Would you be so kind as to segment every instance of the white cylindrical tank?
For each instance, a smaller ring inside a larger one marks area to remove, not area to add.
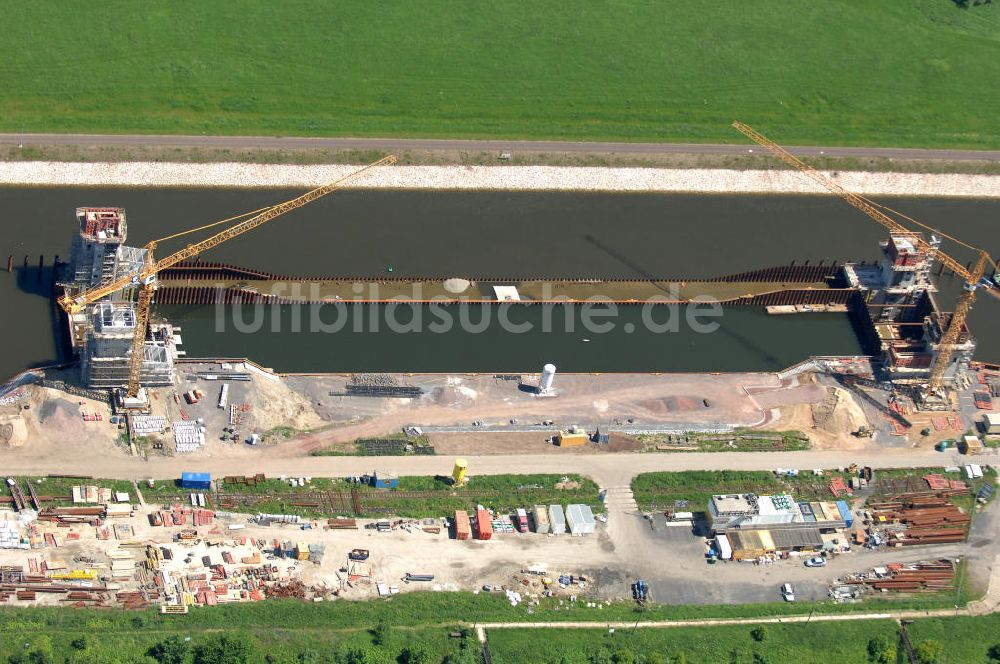
[[[556,371],[556,367],[552,364],[545,364],[542,370],[539,386],[540,392],[547,392],[551,390]]]

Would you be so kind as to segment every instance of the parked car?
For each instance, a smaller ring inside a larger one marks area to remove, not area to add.
[[[349,559],[355,561],[364,561],[368,559],[370,554],[368,549],[352,549],[348,555]]]
[[[812,557],[806,560],[804,564],[807,567],[813,568],[822,567],[826,566],[827,562],[826,558],[819,556],[815,557]]]
[[[784,600],[790,602],[794,602],[795,600],[794,590],[792,584],[786,583],[781,586],[780,592]]]

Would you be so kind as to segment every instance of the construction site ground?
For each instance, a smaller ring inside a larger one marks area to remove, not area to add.
[[[258,549],[235,539],[324,543],[326,553],[321,564],[270,557],[268,548],[261,552],[262,564],[279,566],[278,577],[285,581],[302,581],[309,597],[375,598],[377,581],[406,590],[480,590],[484,585],[509,587],[526,594],[543,592],[541,577],[523,573],[528,567],[542,566],[550,579],[563,574],[584,575],[589,580],[584,586],[550,587],[557,596],[577,595],[605,599],[628,599],[632,581],[641,577],[651,584],[654,602],[677,604],[728,604],[778,601],[780,584],[792,582],[801,601],[825,599],[828,587],[837,577],[887,563],[967,557],[970,579],[976,588],[985,589],[994,561],[990,544],[1000,526],[995,509],[980,514],[968,543],[872,551],[858,548],[832,558],[824,569],[805,568],[801,556],[767,565],[732,562],[706,566],[703,527],[667,523],[659,513],[650,521],[627,505],[610,500],[608,505],[609,519],[591,535],[496,534],[489,541],[450,539],[447,529],[432,534],[421,529],[430,522],[407,520],[406,526],[382,533],[361,527],[356,530],[325,530],[321,526],[303,531],[298,524],[257,525],[242,515],[219,514],[214,524],[197,528],[199,542],[188,544],[173,542],[178,533],[193,526],[151,526],[146,515],[160,507],[156,504],[138,505],[133,517],[112,522],[131,525],[131,538],[98,541],[95,528],[83,524],[65,528],[43,522],[39,527],[60,537],[60,547],[28,550],[0,550],[0,565],[26,565],[29,557],[64,561],[69,569],[95,569],[101,576],[108,575],[109,551],[128,549],[141,562],[145,543],[168,547],[174,552],[173,560],[161,564],[177,577],[206,572],[201,556],[210,555],[213,564],[222,564],[221,551],[232,552],[237,564],[225,564],[227,571],[249,567],[238,562]],[[368,549],[371,556],[362,567],[370,571],[351,578],[341,569],[349,566],[348,552],[356,548]],[[406,583],[406,574],[434,574],[434,581]],[[59,604],[64,596],[41,593],[35,603]],[[109,584],[118,590],[135,590],[134,581]],[[65,540],[72,531],[81,534],[78,541]],[[228,530],[231,524],[244,525],[241,530]],[[94,562],[74,562],[82,557]]]
[[[431,587],[457,590],[523,583],[519,571],[531,564],[544,563],[553,571],[593,577],[592,592],[601,597],[627,597],[629,582],[640,575],[653,585],[655,601],[674,603],[729,603],[774,601],[779,584],[792,581],[803,599],[821,598],[832,578],[883,563],[939,557],[967,557],[970,582],[983,588],[994,567],[992,548],[1000,523],[993,508],[976,520],[969,543],[874,552],[858,551],[834,558],[826,568],[812,571],[795,559],[772,565],[704,564],[705,539],[685,528],[647,520],[637,511],[627,484],[636,473],[657,470],[713,469],[836,468],[855,462],[876,467],[959,465],[969,461],[952,450],[939,454],[914,430],[905,437],[889,435],[885,417],[827,378],[806,374],[782,380],[774,374],[556,375],[556,397],[540,398],[514,380],[482,375],[394,375],[395,381],[420,387],[425,394],[415,398],[344,397],[348,376],[266,376],[253,370],[251,382],[230,382],[230,403],[249,404],[237,443],[218,440],[230,415],[217,405],[220,382],[191,377],[220,369],[219,363],[184,364],[175,387],[153,390],[152,411],[170,419],[202,418],[207,431],[205,448],[185,455],[171,451],[169,432],[163,436],[164,450],[144,446],[146,456],[131,454],[104,403],[34,385],[24,387],[22,398],[0,406],[0,424],[11,424],[0,451],[7,473],[25,476],[62,472],[133,479],[178,477],[181,470],[204,470],[219,475],[287,474],[338,477],[379,469],[408,476],[450,473],[453,456],[467,456],[472,474],[525,473],[578,473],[592,477],[608,492],[608,520],[591,536],[500,535],[488,542],[458,542],[411,527],[412,532],[298,530],[297,526],[247,527],[238,536],[326,543],[324,564],[301,563],[295,571],[307,585],[331,588],[350,548],[370,548],[373,578],[408,589],[429,585],[401,583],[406,572],[435,574]],[[609,445],[562,449],[545,441],[557,430],[574,424],[590,428],[615,424],[637,428],[727,426],[801,430],[809,436],[814,449],[797,452],[642,453],[628,436],[614,433]],[[406,425],[425,426],[440,455],[399,457],[308,456],[311,452],[398,432]],[[92,529],[77,542],[69,542],[50,553],[68,561],[77,556],[92,556],[120,542],[97,542]],[[178,528],[151,528],[141,510],[133,519],[136,540],[167,542]],[[186,404],[181,395],[196,386],[206,393],[199,405]],[[877,429],[875,438],[855,438],[849,431],[863,424]],[[344,591],[351,596],[373,596],[373,587],[361,583]],[[4,565],[27,556],[22,551],[3,551],[0,560]],[[241,440],[252,432],[265,435],[261,445],[251,447]],[[100,421],[85,421],[83,415],[101,414]],[[975,461],[996,464],[996,454]],[[224,529],[211,537],[229,537]]]
[[[556,397],[538,397],[529,387],[537,374],[507,380],[491,375],[388,374],[397,383],[419,387],[424,393],[416,398],[344,396],[349,375],[275,375],[253,370],[251,382],[229,381],[229,403],[238,406],[235,442],[229,432],[230,409],[217,407],[223,381],[198,378],[220,370],[220,362],[183,363],[173,387],[150,389],[152,412],[171,421],[200,419],[205,427],[205,446],[193,452],[175,453],[171,431],[142,438],[137,452],[150,463],[148,473],[157,476],[156,468],[203,463],[233,463],[234,474],[253,474],[269,461],[284,464],[300,458],[307,466],[309,455],[322,450],[353,454],[356,439],[401,435],[404,426],[421,426],[440,455],[551,455],[555,457],[590,457],[652,449],[621,430],[708,430],[731,427],[799,431],[806,435],[814,451],[849,451],[856,454],[909,449],[931,452],[938,440],[959,438],[974,422],[975,412],[909,414],[915,426],[899,436],[886,416],[823,374],[806,373],[783,380],[774,374],[581,374],[556,376]],[[0,459],[16,463],[27,474],[43,474],[53,461],[64,463],[96,458],[128,469],[132,452],[123,441],[124,428],[111,424],[109,404],[35,385],[19,387],[20,398],[0,406]],[[576,424],[589,432],[614,425],[608,444],[562,448],[549,442],[555,433]],[[958,427],[945,430],[922,426],[941,416],[954,417]],[[196,387],[205,393],[199,404],[187,404],[182,395]],[[851,435],[864,425],[876,432],[871,438]],[[261,436],[258,446],[247,445],[246,438],[255,433]],[[100,415],[99,420],[85,422],[84,415]],[[921,436],[922,428],[931,428],[930,436]],[[144,476],[131,470],[126,476]]]

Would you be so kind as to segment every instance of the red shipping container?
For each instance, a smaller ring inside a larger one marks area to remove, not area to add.
[[[471,529],[469,516],[467,512],[463,511],[456,511],[454,519],[456,539],[459,540],[467,540],[471,538]]]
[[[480,509],[477,513],[477,517],[476,538],[482,540],[487,540],[491,539],[493,533],[491,516],[488,511],[484,509]]]

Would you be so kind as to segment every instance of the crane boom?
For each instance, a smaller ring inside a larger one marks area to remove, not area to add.
[[[848,190],[805,163],[777,144],[744,123],[736,121],[732,126],[758,144],[772,152],[778,158],[842,198],[894,234],[905,235],[927,252],[931,258],[936,259],[968,282],[975,283],[979,280],[971,281],[972,275],[962,263],[945,254],[929,243],[918,233],[907,228],[887,215],[863,197]]]
[[[74,297],[63,295],[57,301],[68,314],[73,314],[109,295],[136,284],[140,286],[135,314],[135,323],[129,360],[129,372],[126,395],[131,398],[138,397],[146,336],[148,330],[152,298],[156,288],[156,280],[159,272],[256,228],[279,216],[296,209],[343,187],[346,182],[375,167],[396,163],[396,156],[389,155],[333,182],[314,189],[300,196],[268,208],[253,216],[199,242],[190,245],[165,258],[155,261],[153,256],[158,240],[147,243],[143,269],[84,292]]]
[[[940,388],[944,381],[944,375],[953,355],[969,312],[975,302],[976,294],[976,289],[967,286],[962,292],[955,307],[947,328],[942,335],[929,379],[929,387],[933,390]],[[974,266],[972,276],[974,284],[978,283],[984,274],[989,257],[985,252],[980,252],[979,258]]]
[[[197,243],[192,244],[169,256],[147,264],[139,271],[94,288],[72,297],[63,294],[58,300],[59,305],[68,313],[73,314],[107,296],[129,287],[155,279],[157,273],[178,263],[201,253],[255,228],[275,218],[300,207],[341,188],[349,181],[375,167],[396,163],[396,156],[390,155],[349,174],[335,181],[312,190],[298,197],[271,207],[258,214]],[[157,246],[155,241],[145,246],[151,252]]]
[[[933,391],[937,391],[943,384],[944,375],[953,355],[970,310],[973,305],[987,266],[991,261],[986,251],[979,250],[978,260],[971,271],[958,261],[924,240],[921,234],[911,230],[887,215],[869,200],[846,189],[796,157],[776,143],[743,122],[735,121],[732,126],[759,145],[766,148],[784,162],[839,196],[887,229],[891,234],[905,236],[927,253],[930,259],[938,260],[967,282],[946,328],[943,332],[931,369],[928,386]],[[991,294],[1000,297],[1000,293],[989,290]]]

